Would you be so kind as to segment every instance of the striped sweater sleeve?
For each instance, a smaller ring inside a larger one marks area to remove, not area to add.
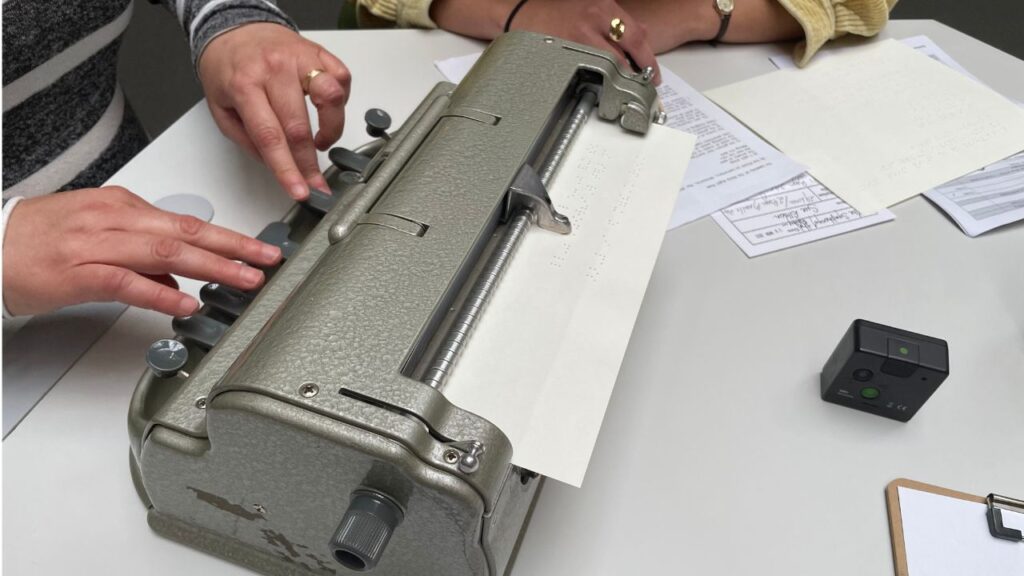
[[[872,36],[878,33],[888,21],[889,13],[898,0],[777,0],[798,22],[805,32],[805,39],[797,45],[794,59],[799,66],[805,65],[810,59],[827,41],[849,34],[864,36]]]
[[[365,9],[371,14],[382,19],[395,22],[398,27],[438,28],[436,24],[429,15],[432,0],[357,0],[358,6]]]
[[[175,14],[187,37],[193,63],[195,67],[204,49],[214,38],[223,33],[245,24],[257,22],[266,22],[279,24],[297,31],[297,25],[271,0],[149,0],[154,3],[159,2]]]

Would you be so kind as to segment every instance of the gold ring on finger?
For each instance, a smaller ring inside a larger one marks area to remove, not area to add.
[[[309,94],[310,85],[313,79],[324,71],[320,69],[313,69],[304,76],[301,81],[301,86],[304,93]]]
[[[615,18],[611,20],[609,30],[609,37],[612,41],[617,43],[620,42],[626,30],[625,24],[621,18]]]

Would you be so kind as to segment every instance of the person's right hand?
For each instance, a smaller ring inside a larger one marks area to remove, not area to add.
[[[529,0],[512,19],[510,30],[522,29],[547,34],[606,50],[616,55],[621,66],[627,71],[632,68],[626,57],[627,53],[640,69],[650,66],[655,72],[655,83],[660,84],[660,70],[653,49],[648,41],[646,28],[614,0]],[[626,30],[619,42],[614,42],[609,34],[611,22],[616,18],[622,19]]]
[[[281,249],[195,218],[160,210],[122,187],[104,187],[51,194],[21,201],[9,216],[3,247],[3,300],[9,311],[15,315],[39,313],[86,301],[116,301],[177,316],[193,314],[200,306],[196,299],[177,290],[171,274],[220,283],[244,290],[254,289],[264,282],[263,272],[235,260],[268,267],[280,261]]]

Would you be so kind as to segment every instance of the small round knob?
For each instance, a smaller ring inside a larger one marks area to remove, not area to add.
[[[392,121],[390,116],[383,109],[372,108],[367,111],[364,117],[365,120],[367,133],[374,138],[380,138],[391,139],[387,131],[391,126]]]
[[[330,548],[335,559],[345,568],[360,572],[373,570],[379,562],[394,531],[404,518],[404,513],[391,499],[377,492],[368,490],[359,490],[354,492],[349,506],[330,542]]]
[[[146,352],[146,360],[149,367],[157,377],[164,378],[175,376],[187,363],[189,355],[188,350],[182,342],[172,339],[162,339],[153,343]]]

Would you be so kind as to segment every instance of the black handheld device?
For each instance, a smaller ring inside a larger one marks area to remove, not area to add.
[[[946,378],[949,372],[947,343],[943,340],[863,320],[859,318],[853,322],[824,366],[821,375],[821,397],[826,401],[904,422],[909,421]]]

